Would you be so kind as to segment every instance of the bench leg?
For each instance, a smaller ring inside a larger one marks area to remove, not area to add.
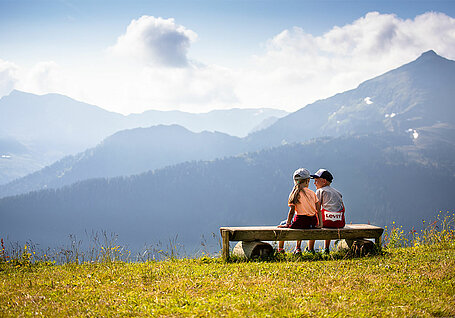
[[[375,238],[375,243],[378,249],[381,250],[381,246],[382,244],[381,240],[382,236],[379,236]]]
[[[229,253],[230,249],[229,240],[229,235],[230,235],[229,231],[221,231],[222,241],[222,256],[225,261],[228,261],[229,259]]]

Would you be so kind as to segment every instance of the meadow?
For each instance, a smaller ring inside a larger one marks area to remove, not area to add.
[[[118,246],[106,246],[99,250],[100,256],[96,261],[71,261],[56,265],[49,255],[37,257],[28,246],[9,252],[3,241],[0,253],[0,316],[9,317],[41,316],[130,316],[197,317],[214,316],[241,317],[386,317],[442,317],[455,316],[455,249],[454,214],[438,216],[436,221],[427,225],[423,231],[406,231],[394,224],[385,231],[383,250],[373,255],[356,257],[348,251],[333,252],[329,254],[275,255],[271,258],[250,260],[235,258],[230,262],[225,262],[218,256],[204,255],[192,258],[179,258],[171,253],[165,260],[125,261],[117,257],[120,250]]]

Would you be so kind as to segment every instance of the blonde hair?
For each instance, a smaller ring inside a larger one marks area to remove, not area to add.
[[[288,203],[291,204],[295,204],[300,203],[299,198],[300,200],[300,192],[301,190],[307,199],[307,195],[304,189],[304,188],[308,187],[310,178],[304,179],[294,180],[295,185],[289,197]]]

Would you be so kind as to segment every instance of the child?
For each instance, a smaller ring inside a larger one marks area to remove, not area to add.
[[[310,173],[307,169],[301,168],[294,172],[293,176],[294,182],[294,187],[289,197],[288,204],[290,207],[287,220],[283,221],[278,227],[284,228],[282,227],[297,229],[314,228],[318,228],[322,227],[322,223],[320,207],[316,195],[312,190],[308,189],[310,178]],[[284,253],[284,241],[279,241],[278,253]],[[301,253],[301,241],[297,241],[297,245],[294,253]],[[314,245],[314,240],[311,248],[313,251]]]
[[[330,186],[333,179],[333,177],[331,173],[325,169],[319,169],[315,174],[310,177],[314,179],[314,183],[316,187],[316,195],[321,206],[322,222],[323,227],[334,228],[341,228],[345,226],[345,219],[344,215],[345,209],[341,193]],[[324,253],[329,254],[330,240],[325,240],[325,246]],[[314,239],[312,244],[314,247]]]

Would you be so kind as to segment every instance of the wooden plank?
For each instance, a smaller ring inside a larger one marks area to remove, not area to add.
[[[276,230],[274,229],[293,231],[306,231],[329,230],[337,230],[360,229],[374,229],[379,230],[383,228],[376,226],[368,224],[349,224],[344,227],[345,228],[337,229],[326,228],[318,229],[295,229],[283,228],[279,228],[276,226],[252,226],[230,227],[222,227],[219,229],[228,230],[233,230],[231,231],[238,230],[242,231],[257,230]]]
[[[222,238],[222,256],[225,261],[229,260],[230,244],[229,246],[230,236],[230,232],[227,230],[220,229],[221,234]]]
[[[283,240],[283,241],[304,239],[305,240],[316,239],[314,240],[338,239],[373,238],[378,241],[383,232],[382,228],[366,224],[352,224],[340,229],[331,229],[327,228],[317,229],[297,229],[279,228],[275,226],[245,227],[223,227],[219,230],[231,233],[228,238],[233,241],[252,241],[256,240],[275,241]]]

